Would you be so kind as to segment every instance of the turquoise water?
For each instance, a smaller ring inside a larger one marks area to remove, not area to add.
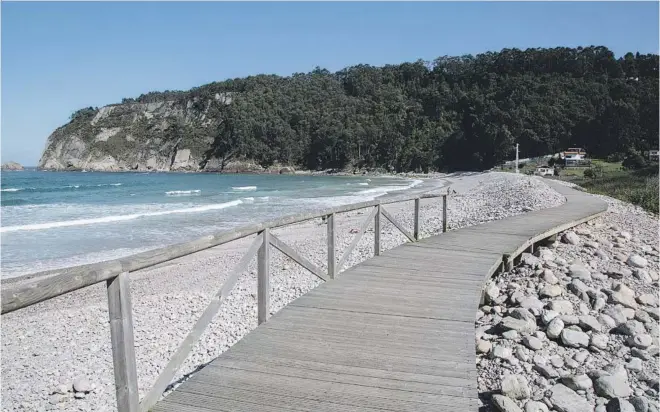
[[[8,277],[45,270],[112,259],[163,246],[190,240],[219,231],[284,215],[373,199],[378,196],[416,186],[420,181],[389,178],[341,177],[297,175],[183,174],[167,173],[25,172],[2,172],[0,199],[1,208],[2,276]]]

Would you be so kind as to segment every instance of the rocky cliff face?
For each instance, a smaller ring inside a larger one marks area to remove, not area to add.
[[[218,128],[223,122],[222,107],[231,104],[231,96],[216,94],[214,99],[203,100],[199,98],[168,100],[146,103],[133,102],[106,106],[99,109],[90,108],[81,110],[74,114],[70,122],[54,131],[48,139],[38,167],[45,170],[152,171],[264,171],[261,167],[248,161],[226,160],[215,156],[213,147]]]
[[[0,166],[0,170],[7,171],[20,171],[24,170],[24,167],[20,164],[16,162],[10,161],[6,163],[5,163]]]

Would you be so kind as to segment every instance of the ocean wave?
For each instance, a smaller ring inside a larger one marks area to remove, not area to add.
[[[243,186],[241,187],[232,187],[232,190],[237,191],[253,191],[257,190],[257,186]]]
[[[173,191],[169,191],[165,192],[166,196],[184,196],[199,195],[201,192],[201,190],[177,190]]]
[[[363,186],[367,186],[370,184],[365,182],[361,182],[359,183],[358,184],[358,185]]]
[[[76,184],[61,186],[40,187],[38,188],[34,187],[20,188],[12,188],[0,189],[1,192],[16,192],[20,191],[33,192],[52,192],[72,190],[81,189],[88,189],[92,188],[114,186],[112,187],[122,186],[124,183],[104,183],[102,184],[95,184],[90,185],[80,184]]]
[[[368,195],[373,198],[381,196],[387,194],[391,192],[399,191],[411,189],[423,182],[423,180],[415,180],[408,185],[404,186],[386,186],[373,188],[364,190],[356,193],[356,195],[363,196]]]
[[[256,198],[260,201],[264,201],[265,202],[269,201],[270,197],[268,196],[262,196],[264,197],[260,197]]]
[[[242,200],[246,203],[254,203],[255,199],[254,197],[248,197],[240,199]]]
[[[0,233],[34,230],[41,230],[74,226],[108,223],[127,221],[145,217],[162,216],[172,214],[193,213],[197,213],[223,209],[230,207],[239,205],[243,203],[240,199],[220,204],[212,204],[195,207],[154,212],[139,213],[124,215],[108,216],[96,218],[80,219],[65,221],[52,222],[15,226],[4,227],[0,228]]]
[[[0,192],[16,192],[24,190],[23,188],[8,188],[4,189],[0,189]]]

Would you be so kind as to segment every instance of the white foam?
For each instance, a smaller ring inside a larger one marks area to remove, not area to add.
[[[5,189],[1,189],[0,192],[15,192],[23,190],[22,188],[9,188]]]
[[[370,184],[365,182],[361,182],[359,183],[358,184],[358,185],[363,186],[367,186]]]
[[[246,203],[252,203],[256,200],[255,199],[254,197],[245,197],[247,198],[242,198],[242,200]]]
[[[108,216],[97,218],[81,219],[65,221],[53,222],[15,226],[4,227],[0,228],[0,233],[34,230],[41,230],[73,226],[87,225],[118,222],[132,220],[144,217],[163,216],[163,215],[187,213],[196,213],[222,209],[242,204],[241,199],[219,204],[212,204],[189,208],[152,212],[130,214],[126,215]]]
[[[110,186],[120,186],[123,184],[121,183],[113,183],[109,184],[100,184],[96,185],[97,187]]]
[[[168,196],[184,196],[197,195],[201,193],[201,190],[177,190],[173,191],[169,191],[164,193]]]
[[[242,187],[233,187],[231,188],[235,191],[255,191],[257,188],[257,186],[244,186]]]
[[[357,193],[357,195],[365,196],[365,195],[369,196],[373,196],[372,199],[379,196],[392,192],[411,189],[423,182],[423,180],[415,180],[408,185],[404,186],[386,186],[373,188],[364,190]]]

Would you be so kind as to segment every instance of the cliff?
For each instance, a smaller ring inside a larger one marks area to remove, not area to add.
[[[69,123],[55,130],[49,137],[38,165],[42,170],[152,171],[264,171],[262,167],[248,161],[236,161],[215,157],[213,152],[214,134],[223,121],[217,106],[231,104],[230,96],[217,94],[214,98],[205,100],[195,97],[185,100],[180,98],[143,103],[130,101],[126,103],[105,106],[99,109],[87,108],[74,113]]]

